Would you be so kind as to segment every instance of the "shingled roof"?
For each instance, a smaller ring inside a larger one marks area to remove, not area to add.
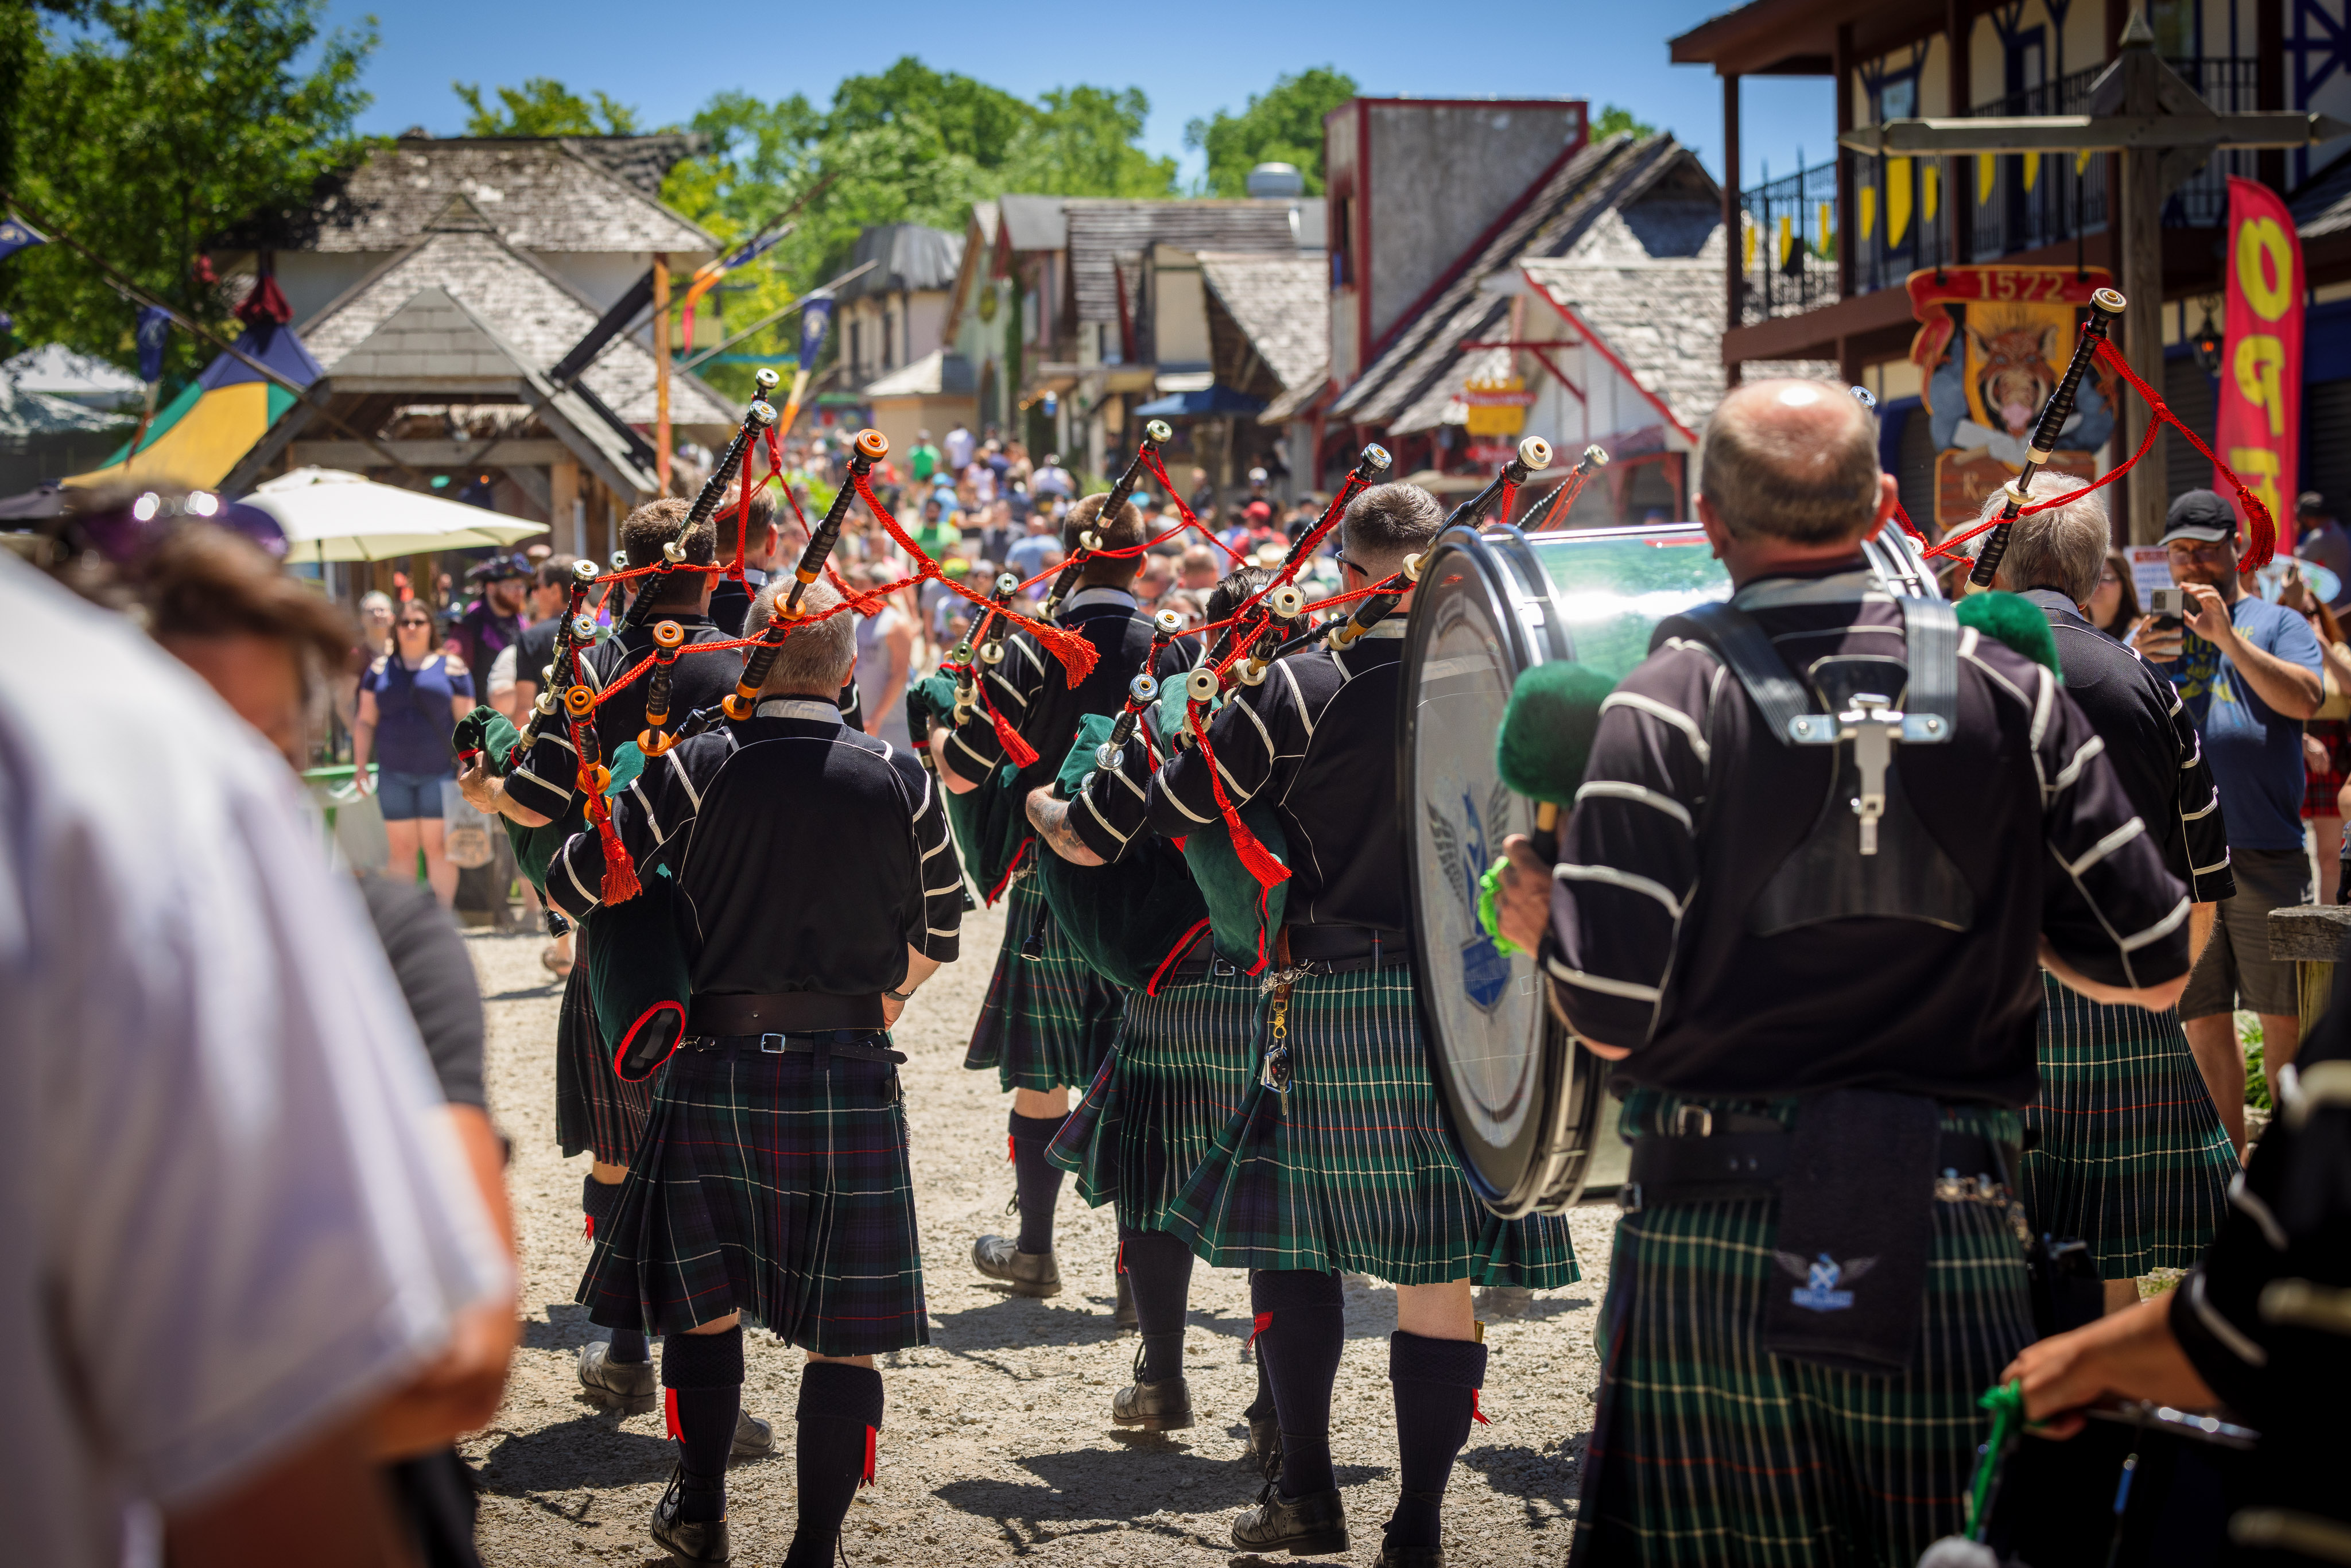
[[[569,284],[507,241],[476,205],[462,196],[448,202],[418,239],[318,314],[305,328],[305,340],[329,375],[337,374],[340,361],[421,289],[439,287],[488,325],[535,371],[550,369],[596,323],[600,312]],[[628,423],[644,425],[655,420],[655,362],[650,350],[627,335],[618,338],[581,379],[584,385]],[[672,420],[678,425],[732,425],[737,416],[728,404],[697,378],[682,372],[672,376]]]
[[[1239,329],[1286,394],[1311,381],[1319,388],[1329,359],[1328,262],[1323,251],[1302,252],[1200,252],[1197,256],[1207,289]]]
[[[1694,439],[1728,387],[1719,350],[1723,267],[1719,232],[1698,258],[1618,264],[1531,258],[1521,264],[1526,277],[1604,355],[1615,361],[1642,389],[1665,404],[1665,413]]]
[[[1120,319],[1116,263],[1127,279],[1131,309],[1137,272],[1125,263],[1161,242],[1185,250],[1295,254],[1299,245],[1287,200],[1123,201],[1118,200],[1071,200],[1062,203],[1072,288],[1079,323],[1116,324]],[[1008,223],[1015,198],[1006,197]]]
[[[859,234],[852,256],[852,266],[872,262],[875,267],[842,286],[836,293],[842,300],[891,292],[947,289],[956,282],[966,242],[966,235],[913,224],[870,225]]]
[[[1607,260],[1694,256],[1705,235],[1699,225],[1707,208],[1719,213],[1719,190],[1690,152],[1667,133],[1641,139],[1624,132],[1591,145],[1568,161],[1454,276],[1432,301],[1398,330],[1379,355],[1335,400],[1333,415],[1401,434],[1436,426],[1468,370],[1462,343],[1499,337],[1510,306],[1508,298],[1481,290],[1482,279],[1511,267],[1521,256]],[[1637,217],[1605,220],[1637,204],[1652,209]]]
[[[691,137],[664,135],[641,138],[405,138],[371,153],[357,168],[321,183],[318,199],[306,210],[256,219],[220,236],[222,247],[293,249],[335,253],[394,251],[415,242],[455,196],[464,196],[486,216],[501,239],[520,250],[565,253],[666,252],[689,264],[717,252],[716,237],[658,201],[661,176],[695,146]]]

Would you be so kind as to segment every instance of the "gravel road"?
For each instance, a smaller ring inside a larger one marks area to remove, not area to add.
[[[1063,1194],[1056,1239],[1066,1289],[1048,1302],[1011,1298],[973,1273],[967,1258],[973,1235],[1006,1226],[1005,1101],[993,1078],[959,1065],[1001,931],[998,915],[977,912],[966,921],[966,958],[926,987],[900,1026],[934,1343],[883,1359],[888,1402],[875,1486],[862,1491],[847,1522],[846,1552],[854,1564],[1093,1563],[1190,1565],[1258,1562],[1229,1547],[1230,1519],[1255,1498],[1254,1474],[1239,1460],[1255,1372],[1241,1358],[1250,1322],[1245,1274],[1203,1268],[1195,1274],[1186,1357],[1200,1425],[1175,1435],[1118,1435],[1107,1418],[1111,1394],[1127,1380],[1135,1343],[1112,1328],[1113,1220]],[[572,1369],[577,1346],[600,1336],[571,1300],[587,1254],[578,1196],[588,1156],[561,1160],[554,1143],[553,1047],[559,992],[538,965],[539,938],[468,934],[488,1010],[490,1110],[516,1146],[510,1177],[524,1259],[523,1343],[496,1424],[462,1445],[481,1485],[481,1555],[494,1568],[595,1562],[651,1567],[665,1561],[644,1530],[674,1462],[658,1413],[622,1419],[587,1402]],[[1587,1203],[1572,1217],[1584,1281],[1538,1296],[1526,1319],[1489,1324],[1488,1425],[1476,1427],[1447,1496],[1447,1547],[1454,1564],[1563,1563],[1597,1374],[1591,1339],[1614,1206]],[[1385,1341],[1395,1322],[1393,1290],[1352,1275],[1346,1288],[1348,1343],[1335,1395],[1333,1451],[1356,1544],[1349,1555],[1315,1562],[1373,1563],[1396,1484]],[[779,1562],[792,1531],[791,1429],[801,1354],[758,1330],[747,1335],[747,1406],[776,1424],[776,1454],[732,1469],[728,1494],[737,1562]]]

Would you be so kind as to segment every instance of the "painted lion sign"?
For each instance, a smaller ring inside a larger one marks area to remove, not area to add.
[[[1924,269],[1911,274],[1906,284],[1919,327],[1910,354],[1924,381],[1922,395],[1937,455],[1934,522],[1940,532],[1974,519],[1985,497],[2013,478],[2022,465],[2035,421],[2072,353],[2079,324],[2093,291],[2108,282],[2104,268],[1977,267]],[[2059,471],[2089,476],[2113,430],[2115,400],[2110,378],[2095,366],[2080,388],[2075,409],[2050,465]]]

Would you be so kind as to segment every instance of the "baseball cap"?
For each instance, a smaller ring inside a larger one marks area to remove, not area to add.
[[[2210,489],[2197,489],[2185,492],[2171,502],[2168,515],[2166,530],[2158,542],[2166,545],[2178,539],[2213,542],[2235,538],[2239,530],[2235,512],[2227,500]]]
[[[1271,520],[1272,509],[1265,501],[1255,501],[1249,504],[1244,512],[1246,518],[1252,522],[1264,522]]]
[[[2314,513],[2321,515],[2330,515],[2325,498],[2322,493],[2314,490],[2304,492],[2298,497],[2297,513]]]

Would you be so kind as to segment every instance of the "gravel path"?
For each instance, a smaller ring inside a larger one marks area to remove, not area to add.
[[[847,1523],[847,1553],[854,1564],[1095,1563],[1192,1565],[1240,1562],[1228,1544],[1231,1517],[1255,1500],[1254,1476],[1239,1459],[1255,1373],[1240,1357],[1251,1323],[1244,1274],[1202,1268],[1195,1273],[1186,1357],[1200,1425],[1175,1435],[1116,1435],[1106,1416],[1111,1394],[1127,1380],[1135,1343],[1112,1329],[1113,1219],[1063,1193],[1056,1235],[1066,1288],[1050,1302],[1010,1298],[973,1273],[967,1254],[976,1233],[1002,1229],[1012,1182],[1003,1155],[1007,1104],[993,1078],[959,1065],[1001,930],[998,915],[977,912],[966,921],[966,958],[928,985],[900,1027],[934,1343],[883,1359],[888,1400],[876,1485],[862,1491]],[[659,1413],[622,1419],[585,1400],[572,1367],[577,1346],[601,1334],[571,1301],[586,1256],[578,1196],[588,1156],[561,1160],[554,1145],[553,1045],[559,992],[538,964],[540,938],[468,934],[488,1008],[490,1110],[516,1146],[510,1178],[524,1257],[524,1339],[496,1423],[462,1446],[481,1483],[480,1550],[493,1568],[597,1562],[646,1566],[665,1562],[644,1530],[674,1461]],[[1447,1494],[1448,1548],[1455,1564],[1563,1563],[1597,1368],[1590,1342],[1615,1207],[1589,1202],[1572,1217],[1583,1282],[1538,1296],[1527,1319],[1489,1324],[1484,1411]],[[1385,1341],[1395,1322],[1393,1290],[1351,1275],[1346,1292],[1349,1341],[1335,1395],[1333,1451],[1356,1545],[1341,1562],[1373,1563],[1396,1483]],[[738,1563],[778,1562],[792,1530],[791,1430],[801,1354],[757,1331],[747,1336],[747,1406],[776,1424],[776,1454],[732,1469],[728,1502]]]

